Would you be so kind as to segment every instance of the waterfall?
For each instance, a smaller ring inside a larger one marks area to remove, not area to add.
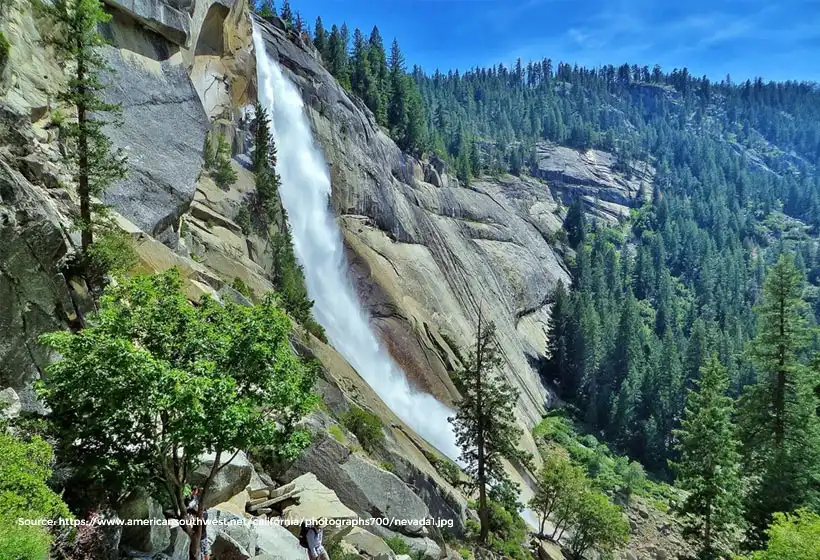
[[[315,143],[300,92],[285,76],[277,62],[269,57],[261,34],[255,26],[253,34],[257,65],[259,102],[268,109],[271,119],[271,131],[277,146],[277,170],[281,177],[280,195],[287,213],[297,259],[304,269],[309,296],[315,301],[313,311],[316,319],[324,328],[331,344],[353,367],[400,419],[451,459],[455,460],[459,453],[448,418],[453,412],[429,394],[417,392],[411,388],[404,373],[381,346],[358,299],[348,275],[341,235],[329,205],[331,186],[328,170],[323,154]]]

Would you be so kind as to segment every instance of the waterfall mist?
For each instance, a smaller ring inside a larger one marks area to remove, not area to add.
[[[254,27],[253,38],[256,53],[259,101],[269,112],[271,119],[271,131],[277,145],[277,170],[281,177],[280,195],[287,213],[297,259],[304,269],[309,295],[315,302],[313,310],[316,320],[323,326],[332,345],[357,371],[399,418],[454,461],[459,454],[448,418],[453,412],[429,394],[416,392],[410,386],[404,373],[381,346],[359,301],[348,275],[341,234],[329,205],[331,186],[328,170],[324,157],[314,140],[300,92],[285,76],[277,62],[270,58],[260,31]]]

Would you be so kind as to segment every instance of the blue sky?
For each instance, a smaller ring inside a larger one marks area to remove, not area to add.
[[[656,63],[667,69],[688,67],[691,73],[719,80],[730,74],[734,81],[759,76],[776,80],[794,79],[820,81],[820,0],[506,0],[311,0],[292,0],[292,6],[312,25],[317,15],[321,15],[326,27],[345,21],[352,30],[357,27],[367,32],[377,23],[387,46],[397,36],[409,64],[420,64],[427,72],[513,62],[518,56],[524,60],[547,58],[593,66],[626,62],[652,66]]]

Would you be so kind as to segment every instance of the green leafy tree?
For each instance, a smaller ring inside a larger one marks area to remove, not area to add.
[[[48,487],[47,482],[52,475],[53,452],[48,443],[36,436],[27,441],[6,433],[4,426],[0,431],[0,560],[41,560],[48,557],[52,536],[43,526],[19,524],[18,519],[35,520],[56,520],[70,517],[68,509],[59,496]]]
[[[818,403],[811,371],[804,361],[804,354],[809,342],[806,320],[806,307],[802,297],[803,279],[795,265],[793,256],[784,253],[767,274],[761,304],[757,307],[758,331],[751,352],[759,373],[758,382],[748,388],[742,397],[740,423],[746,457],[747,474],[755,481],[747,506],[747,518],[750,524],[749,542],[756,544],[765,541],[764,533],[774,511],[790,512],[800,507],[815,504],[818,497],[818,486],[820,451],[820,428],[817,415]]]
[[[472,487],[478,490],[478,510],[481,526],[479,541],[486,544],[489,531],[489,510],[488,493],[490,487],[504,483],[507,479],[502,459],[521,459],[524,455],[516,448],[523,431],[516,425],[515,409],[518,395],[496,371],[501,364],[493,323],[484,323],[480,312],[475,347],[462,371],[455,372],[454,381],[461,397],[456,404],[456,415],[449,419],[453,426],[457,444],[461,449],[461,459],[465,466],[465,470],[472,480]]]
[[[728,384],[726,369],[720,364],[717,355],[713,355],[702,368],[700,380],[695,382],[697,390],[689,389],[686,408],[680,429],[675,431],[680,458],[676,465],[680,486],[689,492],[681,508],[682,513],[688,516],[687,531],[699,545],[699,559],[710,560],[720,557],[722,553],[716,542],[731,542],[732,527],[742,519],[741,485],[739,468],[740,460],[732,417],[734,409],[732,399],[726,395]]]
[[[767,531],[768,541],[766,549],[756,552],[745,558],[749,560],[815,560],[820,558],[820,515],[803,509],[791,514],[778,512],[773,515],[773,522]]]
[[[583,486],[584,475],[577,467],[573,466],[569,459],[565,454],[555,450],[550,450],[545,458],[543,466],[537,476],[537,485],[535,494],[528,506],[537,514],[539,521],[539,534],[544,535],[545,525],[550,516],[565,509],[570,513],[572,508],[563,508],[567,501],[572,499]],[[556,516],[555,523],[555,530],[558,531],[561,525],[565,525],[569,520]]]
[[[76,180],[80,206],[80,214],[77,223],[80,230],[83,254],[87,253],[93,242],[94,221],[93,214],[103,211],[102,207],[92,208],[92,197],[97,197],[113,182],[124,177],[126,173],[126,159],[121,149],[113,150],[110,140],[103,130],[106,125],[117,123],[116,118],[120,110],[118,106],[104,102],[102,96],[105,86],[100,76],[110,69],[100,48],[106,43],[97,28],[111,19],[99,0],[55,0],[39,4],[52,22],[49,41],[61,59],[70,63],[68,87],[59,93],[59,99],[76,109],[76,122],[65,122],[61,128],[61,134],[68,148],[66,158]],[[104,115],[112,116],[112,120],[105,120]]]
[[[206,478],[197,516],[201,518],[213,478],[243,449],[270,446],[286,457],[294,457],[308,442],[307,434],[295,428],[296,422],[314,406],[315,399],[311,392],[314,376],[293,353],[289,344],[290,322],[269,296],[258,306],[223,305],[206,296],[195,307],[184,297],[180,275],[175,269],[157,276],[134,276],[106,289],[95,324],[77,333],[57,332],[42,336],[44,342],[58,352],[61,358],[49,366],[40,394],[50,409],[60,460],[73,469],[72,488],[78,488],[86,501],[115,505],[137,488],[146,487],[159,497],[162,492],[178,518],[185,516],[185,493],[204,453],[213,453],[214,462]],[[185,525],[193,550],[199,550],[201,526]]]
[[[593,550],[602,556],[609,555],[628,541],[629,533],[629,526],[625,517],[619,508],[600,492],[589,490],[582,493],[577,501],[577,509],[574,515],[573,531],[570,535],[567,546],[569,558],[573,560],[581,560],[589,550]]]

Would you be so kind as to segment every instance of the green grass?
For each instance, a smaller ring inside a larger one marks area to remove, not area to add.
[[[353,405],[350,409],[341,416],[341,422],[350,432],[354,434],[364,449],[371,452],[381,446],[385,438],[381,421],[378,416],[368,411]]]
[[[340,443],[345,444],[346,440],[342,431],[339,425],[333,424],[328,429],[328,434],[334,439]]]
[[[399,536],[396,536],[384,539],[386,543],[394,553],[398,555],[405,554],[410,554],[411,550],[410,546]]]

